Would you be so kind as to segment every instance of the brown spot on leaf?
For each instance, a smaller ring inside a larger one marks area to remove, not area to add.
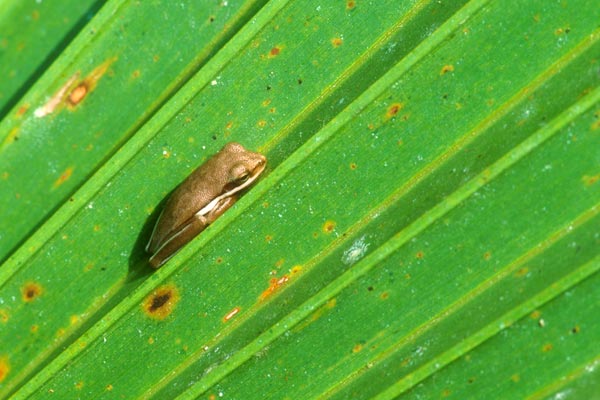
[[[582,179],[584,183],[585,186],[591,186],[600,180],[600,174],[595,174],[597,175],[588,176],[590,175],[584,175]]]
[[[163,320],[171,314],[176,304],[180,299],[176,287],[172,285],[166,285],[156,289],[153,293],[146,297],[142,304],[142,307],[145,313],[151,318],[159,320]]]
[[[3,309],[0,309],[0,322],[4,323],[8,322],[9,318],[9,315],[7,311]]]
[[[346,9],[350,10],[355,8],[356,4],[357,3],[353,0],[347,0],[346,5]]]
[[[282,48],[278,46],[274,46],[269,52],[269,53],[268,57],[271,58],[277,57],[280,53],[282,49]]]
[[[42,286],[35,282],[28,282],[21,288],[21,292],[23,301],[27,302],[31,302],[41,295],[42,291]]]
[[[73,171],[73,167],[68,167],[59,177],[53,184],[53,188],[56,188],[60,186],[65,182],[71,177]]]
[[[454,66],[452,65],[444,65],[440,71],[440,75],[445,75],[446,73],[453,72],[454,70]]]
[[[18,135],[20,130],[19,127],[13,127],[10,131],[9,133],[2,142],[2,144],[0,148],[3,149],[7,146],[17,141],[18,141],[19,137]]]
[[[324,233],[329,234],[333,232],[335,228],[336,225],[334,221],[328,220],[323,224],[323,225],[322,229]]]
[[[523,267],[521,268],[515,272],[515,276],[517,277],[521,277],[526,276],[529,272],[529,271],[528,267]]]
[[[395,116],[396,116],[397,113],[404,108],[404,104],[402,103],[395,103],[388,107],[386,114],[386,118],[389,119]]]
[[[84,99],[88,92],[88,88],[85,82],[82,82],[74,88],[72,89],[67,98],[68,103],[71,107],[75,107],[78,104]]]
[[[334,48],[340,47],[343,43],[343,39],[339,37],[338,37],[331,39],[331,43]]]
[[[21,117],[26,113],[29,108],[29,105],[24,105],[18,108],[16,115],[17,117]]]
[[[579,333],[580,331],[580,327],[578,326],[574,326],[571,330],[572,333],[575,334]]]

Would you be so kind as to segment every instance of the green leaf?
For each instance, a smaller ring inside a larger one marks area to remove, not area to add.
[[[422,1],[230,1],[179,2],[108,1],[50,65],[40,57],[29,70],[45,68],[0,123],[0,258],[6,258],[0,269],[0,397],[121,398],[505,398],[590,397],[598,392],[600,276],[600,63],[600,10],[589,2],[551,3],[541,0],[512,4],[483,0],[456,2]],[[166,197],[188,174],[230,140],[267,155],[269,163],[263,178],[230,209],[158,271],[149,268],[144,247]],[[28,44],[34,30],[21,33]]]

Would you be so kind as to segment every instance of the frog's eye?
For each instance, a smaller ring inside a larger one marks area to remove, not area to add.
[[[237,177],[236,182],[241,183],[239,184],[246,182],[250,176],[249,172],[247,171],[241,175]]]
[[[231,169],[230,174],[230,182],[233,183],[237,185],[241,184],[245,182],[249,179],[250,175],[250,171],[243,165],[242,164],[238,164]]]

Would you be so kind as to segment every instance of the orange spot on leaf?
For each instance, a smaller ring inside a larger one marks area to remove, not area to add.
[[[21,292],[23,301],[27,302],[31,302],[41,295],[42,291],[43,291],[41,285],[35,282],[28,282],[21,288]]]
[[[21,117],[26,113],[29,108],[29,105],[24,105],[18,108],[16,115],[17,117]]]
[[[322,229],[324,233],[329,234],[333,232],[335,228],[336,225],[334,221],[328,220],[323,225]]]
[[[55,188],[59,187],[61,185],[71,177],[73,171],[73,167],[68,167],[59,177],[54,183],[53,186]]]
[[[84,82],[79,84],[79,85],[72,89],[67,98],[68,104],[72,107],[76,106],[78,104],[84,99],[88,92],[88,88],[85,83],[86,82]]]
[[[334,48],[340,47],[343,43],[343,39],[338,37],[331,39],[331,43]]]
[[[265,299],[273,294],[289,281],[289,276],[285,275],[280,278],[274,278],[270,279],[269,283],[269,287],[260,295],[260,300],[265,300]]]
[[[280,53],[282,49],[280,46],[275,46],[269,51],[268,58],[272,58],[277,57]]]
[[[388,109],[386,113],[386,118],[388,119],[394,117],[398,112],[404,108],[404,104],[402,103],[393,103]]]
[[[10,371],[10,365],[8,361],[7,357],[0,357],[0,382],[4,381]]]
[[[443,75],[449,72],[453,72],[454,70],[454,66],[452,65],[444,65],[440,71],[440,75]]]

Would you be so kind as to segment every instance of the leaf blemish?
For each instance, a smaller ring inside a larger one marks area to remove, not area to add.
[[[146,315],[153,319],[162,320],[169,316],[172,312],[176,304],[179,300],[179,295],[175,286],[171,285],[167,285],[158,288],[143,301],[142,307]]]
[[[10,370],[10,366],[6,357],[0,357],[0,382],[4,381],[8,374]]]
[[[349,265],[353,265],[363,257],[366,253],[370,244],[365,242],[365,236],[362,236],[353,243],[343,254],[341,260],[343,264]]]
[[[276,292],[284,285],[289,282],[289,277],[288,275],[284,275],[280,278],[274,278],[270,279],[269,283],[269,287],[260,295],[260,300],[264,300]]]
[[[21,290],[22,296],[23,301],[27,302],[31,302],[41,295],[42,291],[42,286],[35,282],[28,282],[23,286]]]
[[[229,311],[223,318],[223,322],[227,322],[240,312],[241,308],[240,307],[236,307]]]
[[[322,229],[324,233],[329,234],[333,232],[335,228],[336,225],[334,221],[328,220],[323,225]]]
[[[68,167],[59,177],[53,184],[53,188],[57,188],[58,187],[68,180],[71,176],[73,171],[73,167]]]
[[[277,57],[280,53],[282,49],[280,46],[274,46],[270,51],[268,55],[268,58],[272,58]]]
[[[71,90],[67,99],[70,106],[73,107],[80,103],[85,97],[86,96],[88,92],[88,88],[85,82],[81,83]]]
[[[404,108],[404,104],[402,103],[393,103],[388,109],[386,113],[386,118],[389,119],[395,116],[398,112]]]

